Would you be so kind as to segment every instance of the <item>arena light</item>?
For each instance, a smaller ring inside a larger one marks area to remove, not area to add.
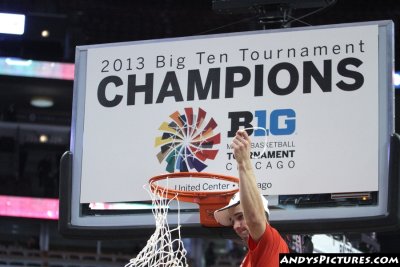
[[[400,72],[396,72],[394,75],[393,81],[394,83],[394,85],[396,89],[400,89]]]
[[[6,216],[28,218],[49,219],[53,220],[57,220],[59,216],[59,199],[42,198],[22,197],[14,196],[0,195],[0,216]]]
[[[33,97],[30,102],[32,106],[40,108],[48,108],[53,106],[54,104],[54,102],[52,98],[48,97],[44,97],[40,96],[41,97],[37,96],[39,97]]]
[[[39,142],[42,143],[47,143],[49,139],[48,135],[44,134],[41,134],[39,137]]]
[[[47,30],[42,30],[41,35],[43,38],[48,38],[50,36],[50,32]]]
[[[25,26],[25,15],[19,14],[4,13],[0,13],[0,33],[9,34],[20,35],[24,34]]]
[[[31,66],[33,61],[31,60],[26,60],[15,58],[5,58],[4,62],[8,65],[11,66],[22,66],[26,67]]]
[[[41,61],[31,60],[27,60],[16,58],[0,57],[0,75],[6,75],[27,77],[46,78],[55,79],[70,80],[74,79],[74,63],[64,63]]]

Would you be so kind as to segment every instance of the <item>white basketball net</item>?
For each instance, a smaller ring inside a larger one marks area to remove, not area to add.
[[[156,227],[155,231],[148,241],[146,245],[135,258],[131,259],[129,263],[124,266],[126,267],[188,267],[186,256],[187,252],[181,239],[180,228],[180,211],[179,202],[176,196],[172,199],[163,198],[145,187],[144,188],[150,194],[152,201],[152,211],[155,219]],[[178,224],[176,228],[170,228],[167,219],[169,204],[174,200],[176,200],[178,204]],[[165,195],[166,190],[162,189],[160,195]],[[177,238],[173,239],[172,234],[177,235]]]

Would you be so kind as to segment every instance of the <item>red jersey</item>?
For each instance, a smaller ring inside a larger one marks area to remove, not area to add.
[[[289,249],[286,243],[282,238],[277,230],[268,224],[264,233],[258,242],[254,241],[249,235],[248,246],[249,250],[244,259],[241,265],[243,267],[279,267],[279,253],[289,253]]]

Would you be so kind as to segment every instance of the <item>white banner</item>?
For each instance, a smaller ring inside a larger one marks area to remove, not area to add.
[[[88,49],[85,108],[84,121],[81,192],[81,203],[145,200],[149,198],[142,185],[147,184],[150,177],[169,172],[210,172],[238,176],[230,145],[237,128],[262,127],[266,132],[258,128],[251,133],[253,162],[260,189],[266,195],[307,194],[366,191],[378,191],[378,25],[276,32],[255,32],[229,36],[223,35],[189,39],[163,40],[92,47]]]

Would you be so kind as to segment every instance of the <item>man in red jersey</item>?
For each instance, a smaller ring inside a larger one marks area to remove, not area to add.
[[[270,226],[267,214],[269,213],[267,200],[261,195],[258,189],[250,157],[251,140],[245,130],[239,130],[232,142],[232,146],[238,167],[240,181],[239,185],[240,191],[233,196],[230,202],[227,206],[215,211],[214,216],[219,223],[226,226],[232,226],[237,235],[247,244],[248,252],[240,266],[247,267],[279,267],[279,253],[289,253],[288,246],[282,238],[277,230]]]

